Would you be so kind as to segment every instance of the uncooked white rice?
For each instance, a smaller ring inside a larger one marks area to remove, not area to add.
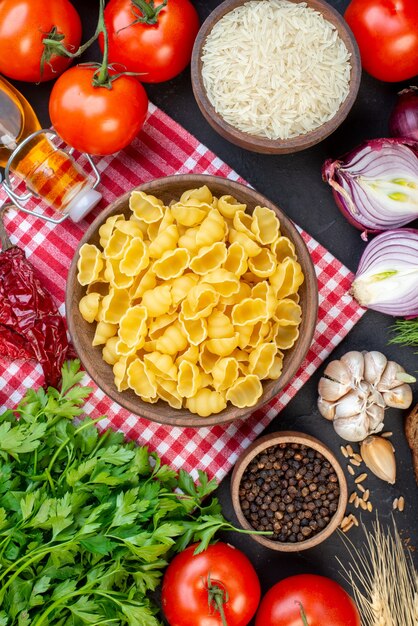
[[[217,112],[231,125],[244,132],[274,139],[287,139],[312,131],[333,117],[348,94],[350,77],[350,55],[334,26],[319,13],[303,3],[296,4],[287,0],[252,0],[228,13],[216,23],[205,42],[202,57],[202,75],[208,97]]]

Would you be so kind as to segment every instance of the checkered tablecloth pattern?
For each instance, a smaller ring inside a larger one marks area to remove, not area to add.
[[[236,421],[226,426],[197,429],[165,427],[129,413],[113,402],[85,376],[85,383],[95,388],[85,408],[93,418],[103,415],[107,416],[101,423],[102,427],[111,427],[122,430],[129,437],[157,451],[166,462],[177,468],[184,468],[195,476],[198,468],[207,471],[210,476],[222,480],[242,452],[286,405],[361,317],[364,312],[347,293],[353,276],[335,257],[305,232],[301,231],[314,262],[319,283],[319,319],[311,349],[296,376],[280,394],[248,419]],[[237,174],[196,139],[156,107],[151,105],[149,119],[140,135],[128,148],[114,156],[104,157],[96,160],[102,179],[103,201],[88,219],[90,223],[102,208],[136,185],[162,176],[194,172],[223,176],[235,180],[240,180]],[[75,224],[68,220],[57,226],[12,210],[7,214],[6,225],[13,242],[21,246],[42,277],[44,283],[59,303],[61,313],[65,315],[64,300],[67,272],[76,247],[86,227],[86,222]],[[40,385],[43,380],[41,368],[31,362],[8,362],[0,358],[0,410],[16,406],[28,387]],[[0,190],[0,203],[4,202],[6,195]],[[84,166],[86,160],[81,155],[78,160]]]

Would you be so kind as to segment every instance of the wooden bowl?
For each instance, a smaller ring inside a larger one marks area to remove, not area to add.
[[[308,6],[320,12],[324,18],[334,25],[351,55],[351,77],[348,95],[333,118],[311,132],[284,140],[275,140],[247,133],[239,130],[227,122],[216,112],[207,95],[202,76],[202,50],[208,35],[214,26],[223,16],[239,6],[244,4],[249,0],[226,0],[212,11],[201,27],[194,44],[191,63],[191,76],[194,95],[198,105],[203,115],[216,132],[229,141],[241,147],[254,152],[272,154],[284,154],[300,151],[319,143],[336,130],[346,118],[356,99],[360,84],[361,76],[361,63],[359,50],[354,36],[340,13],[323,0],[304,0]],[[297,3],[301,0],[290,0]]]
[[[277,551],[288,552],[296,552],[314,547],[329,537],[339,526],[345,514],[347,504],[348,490],[344,473],[335,455],[319,440],[309,435],[293,431],[283,431],[266,435],[256,440],[239,458],[234,468],[231,481],[231,493],[234,510],[240,523],[245,529],[254,530],[245,517],[242,511],[239,498],[239,490],[242,477],[247,466],[255,457],[266,449],[276,445],[284,443],[288,444],[295,443],[305,445],[319,452],[329,461],[337,475],[340,489],[340,495],[337,509],[327,526],[321,531],[312,537],[300,542],[292,543],[279,542],[260,535],[250,535],[254,540],[267,547]]]
[[[174,426],[184,426],[201,427],[225,423],[249,415],[267,402],[289,383],[297,371],[310,346],[316,325],[318,301],[318,293],[317,282],[313,264],[306,246],[294,225],[279,208],[259,193],[248,187],[221,177],[190,174],[166,177],[141,185],[138,189],[156,196],[168,204],[173,199],[178,199],[185,190],[207,185],[215,196],[232,195],[248,205],[248,210],[252,211],[256,205],[266,206],[275,211],[280,221],[282,234],[288,236],[295,245],[296,253],[305,276],[305,280],[299,291],[302,314],[299,337],[294,346],[285,352],[283,372],[278,380],[269,380],[264,383],[264,392],[257,404],[252,407],[240,409],[229,405],[221,412],[205,418],[193,414],[186,409],[176,410],[161,400],[154,404],[145,403],[131,390],[120,392],[115,388],[112,367],[102,359],[101,347],[91,347],[95,326],[85,321],[80,314],[78,305],[87,290],[77,282],[77,263],[80,248],[84,243],[99,244],[99,229],[109,216],[120,213],[130,216],[131,212],[128,205],[130,192],[124,195],[101,212],[85,233],[73,258],[69,272],[66,290],[66,306],[68,327],[75,348],[84,367],[96,384],[113,400],[129,411],[153,421]]]

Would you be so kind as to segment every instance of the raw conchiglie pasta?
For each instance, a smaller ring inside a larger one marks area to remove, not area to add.
[[[78,273],[78,281],[81,285],[85,286],[97,280],[98,277],[104,265],[104,263],[101,252],[95,245],[87,244],[83,244],[79,252],[79,258],[77,263]]]
[[[129,205],[134,216],[147,224],[159,221],[164,217],[164,206],[162,201],[151,195],[148,195],[141,191],[133,191],[130,196]]]
[[[263,393],[263,388],[259,378],[255,375],[251,374],[246,376],[238,378],[234,384],[230,387],[226,393],[226,399],[231,401],[237,407],[242,408],[252,406],[256,403]]]
[[[99,347],[104,361],[112,368],[116,389],[123,394],[129,388],[145,403],[165,401],[168,410],[185,408],[203,418],[224,410],[228,402],[240,408],[255,406],[263,391],[262,380],[276,380],[281,376],[284,355],[282,351],[292,347],[298,338],[301,316],[298,290],[304,279],[292,241],[280,234],[280,224],[273,210],[257,205],[251,215],[245,204],[229,195],[216,198],[205,184],[200,188],[188,190],[165,205],[161,199],[141,191],[133,191],[129,201],[131,216],[120,214],[109,217],[99,230],[100,245],[83,244],[78,261],[78,281],[87,288],[79,303],[80,315],[95,327],[92,346]]]
[[[254,234],[257,241],[263,245],[273,244],[280,236],[280,223],[274,211],[265,207],[257,206],[254,210],[252,216],[253,220],[252,221],[251,229]]]
[[[102,297],[99,293],[92,293],[88,294],[81,299],[79,303],[79,309],[83,319],[90,323],[97,319],[99,311],[100,304]]]
[[[192,413],[195,413],[202,417],[204,417],[221,412],[226,406],[226,402],[224,396],[216,391],[212,391],[208,388],[200,389],[195,396],[187,399],[186,406]]]

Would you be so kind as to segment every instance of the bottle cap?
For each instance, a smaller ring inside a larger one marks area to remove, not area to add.
[[[75,222],[79,222],[95,207],[102,198],[102,194],[94,189],[89,189],[80,191],[71,202],[67,209],[70,218]]]

